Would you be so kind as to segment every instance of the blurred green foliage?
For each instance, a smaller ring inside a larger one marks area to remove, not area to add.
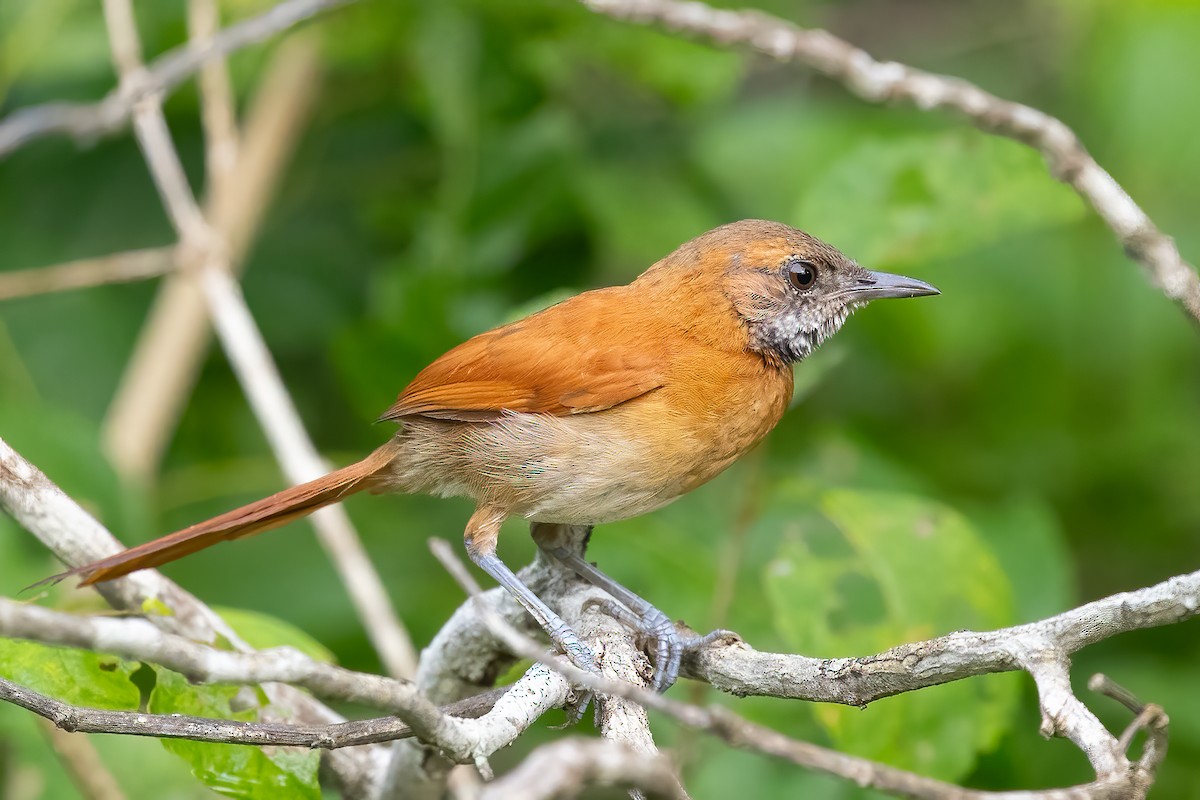
[[[766,444],[719,479],[659,513],[601,529],[590,554],[612,575],[699,629],[727,624],[759,647],[841,657],[951,630],[1032,620],[1092,597],[1147,584],[1196,567],[1200,524],[1200,361],[1195,328],[1127,262],[1108,231],[1022,147],[980,135],[943,116],[864,104],[807,71],[596,17],[569,1],[444,0],[437,3],[360,3],[323,20],[325,73],[317,108],[249,260],[244,290],[316,442],[338,462],[365,452],[390,432],[368,424],[423,365],[464,338],[564,294],[629,279],[681,242],[726,220],[765,216],[803,227],[873,267],[902,269],[942,288],[942,298],[870,307],[798,371],[798,402]],[[880,56],[967,78],[1062,117],[1192,259],[1200,247],[1193,217],[1200,200],[1200,82],[1200,3],[1057,0],[1030,3],[769,0],[759,6],[809,25],[828,27]],[[155,289],[146,283],[15,300],[0,305],[0,434],[132,543],[279,489],[283,480],[221,354],[211,353],[154,486],[123,482],[101,455],[99,429]],[[715,698],[785,732],[986,788],[1029,788],[1087,780],[1086,760],[1066,743],[1041,741],[1031,683],[1020,676],[993,676],[880,702],[865,712],[768,700]],[[132,138],[118,135],[81,148],[62,139],[41,140],[0,161],[0,269],[18,269],[172,241],[170,230]],[[166,571],[268,641],[326,648],[350,668],[379,669],[334,574],[310,536],[298,529],[211,550]],[[99,5],[78,0],[8,0],[0,5],[0,113],[50,100],[98,98],[113,85]],[[426,642],[462,599],[422,544],[431,533],[457,540],[470,508],[465,503],[411,497],[352,500],[348,507],[418,644]],[[1193,797],[1200,782],[1200,697],[1194,689],[1195,636],[1184,626],[1121,637],[1078,655],[1076,681],[1102,670],[1172,713],[1172,749],[1155,796]],[[700,739],[656,720],[663,741],[679,748],[694,796],[862,798],[863,790]],[[19,798],[71,796],[72,789],[28,715],[0,706],[0,783]],[[130,797],[192,797],[205,792],[156,742],[106,738],[96,743]],[[171,745],[228,792],[249,775],[296,793],[313,790],[313,763]],[[10,595],[56,566],[32,537],[0,519],[0,592]],[[202,184],[203,154],[195,89],[188,85],[167,102],[168,117],[194,185]],[[158,670],[150,705],[229,715],[229,690],[192,688]],[[163,52],[185,36],[183,1],[137,4],[147,54]],[[96,657],[55,653],[46,663],[73,665],[136,705],[127,667],[99,671]],[[231,60],[239,98],[249,97],[270,45]],[[533,548],[515,522],[501,544],[503,556],[521,564]],[[2,643],[4,675],[32,680],[12,643]],[[535,732],[494,761],[501,770],[551,733]],[[265,8],[268,0],[226,0],[228,20]],[[1099,698],[1091,704],[1117,730],[1128,717]],[[84,608],[85,595],[57,590],[51,601]]]

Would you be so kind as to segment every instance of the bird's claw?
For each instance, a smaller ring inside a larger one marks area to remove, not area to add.
[[[592,674],[600,674],[599,668],[593,651],[569,629],[555,640],[555,645],[575,667]],[[582,719],[593,697],[592,691],[585,690],[581,692],[574,692],[563,707],[567,717],[563,724],[555,728],[559,729],[574,726]]]
[[[685,639],[680,636],[673,621],[657,608],[650,606],[641,614],[614,600],[608,598],[592,600],[589,604],[600,608],[631,629],[643,635],[651,643],[654,666],[652,686],[656,692],[663,693],[675,683],[678,677],[683,654],[688,651],[708,644],[731,633],[722,629],[709,634]]]

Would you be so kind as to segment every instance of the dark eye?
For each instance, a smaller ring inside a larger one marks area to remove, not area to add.
[[[798,260],[789,263],[785,268],[786,277],[793,288],[799,291],[809,290],[815,282],[817,275],[816,265],[810,261]]]

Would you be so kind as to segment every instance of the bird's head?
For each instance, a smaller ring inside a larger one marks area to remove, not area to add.
[[[934,286],[912,278],[865,269],[833,247],[801,231],[779,223],[747,219],[717,228],[684,246],[709,255],[704,261],[717,271],[722,290],[747,329],[749,346],[769,359],[792,363],[807,357],[821,342],[839,330],[852,311],[874,299],[915,297],[940,294]]]

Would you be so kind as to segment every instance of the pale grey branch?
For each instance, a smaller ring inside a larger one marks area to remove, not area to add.
[[[14,704],[48,720],[59,730],[78,733],[129,735],[260,746],[292,746],[330,750],[387,742],[413,737],[415,733],[411,727],[394,716],[319,725],[295,723],[249,722],[174,714],[154,714],[138,711],[117,711],[80,707],[62,702],[0,678],[0,700]],[[467,719],[488,714],[502,693],[498,691],[443,707],[440,711],[455,718]]]
[[[190,680],[208,683],[255,684],[270,682],[287,683],[310,691],[320,697],[355,703],[392,712],[403,718],[417,692],[410,682],[350,670],[318,661],[290,647],[244,652],[217,649],[178,635],[165,632],[143,617],[80,616],[53,610],[0,597],[0,636],[86,649],[161,665],[187,676]]]
[[[686,796],[679,787],[673,764],[664,756],[657,753],[648,753],[621,742],[573,737],[542,746],[532,752],[513,770],[481,788],[476,796],[480,800],[551,800],[555,798],[572,797],[590,785],[615,785],[641,789],[662,797],[685,800]]]
[[[128,282],[160,276],[174,269],[176,261],[176,247],[159,247],[131,251],[44,267],[0,272],[0,300],[89,287],[106,284]]]
[[[904,102],[923,110],[947,109],[963,114],[973,125],[987,132],[1011,138],[1039,150],[1054,177],[1075,189],[1115,234],[1128,255],[1145,268],[1153,283],[1200,323],[1200,278],[1192,265],[1184,261],[1172,239],[1160,231],[1131,197],[1087,152],[1074,132],[1058,119],[1026,105],[1004,100],[962,79],[923,71],[900,63],[878,61],[862,49],[824,30],[804,28],[756,10],[723,10],[692,0],[581,0],[592,11],[619,19],[645,24],[659,24],[672,31],[703,37],[722,45],[744,45],[778,60],[800,62],[843,84],[851,92],[870,102]]]
[[[17,110],[0,121],[0,158],[36,138],[55,133],[63,133],[85,141],[115,132],[125,125],[135,105],[146,98],[167,96],[210,60],[265,40],[322,12],[348,3],[354,0],[286,0],[260,14],[229,26],[213,37],[185,44],[159,57],[146,68],[140,79],[120,86],[99,102],[82,104],[61,102]]]
[[[687,654],[683,666],[684,674],[737,696],[762,695],[862,706],[884,697],[973,676],[1024,669],[1029,660],[1046,653],[1067,656],[1120,633],[1178,623],[1200,614],[1200,570],[1140,590],[1112,595],[1041,621],[989,632],[960,631],[932,640],[900,645],[882,653],[865,657],[821,659],[797,655],[759,652],[742,641],[723,641]]]

